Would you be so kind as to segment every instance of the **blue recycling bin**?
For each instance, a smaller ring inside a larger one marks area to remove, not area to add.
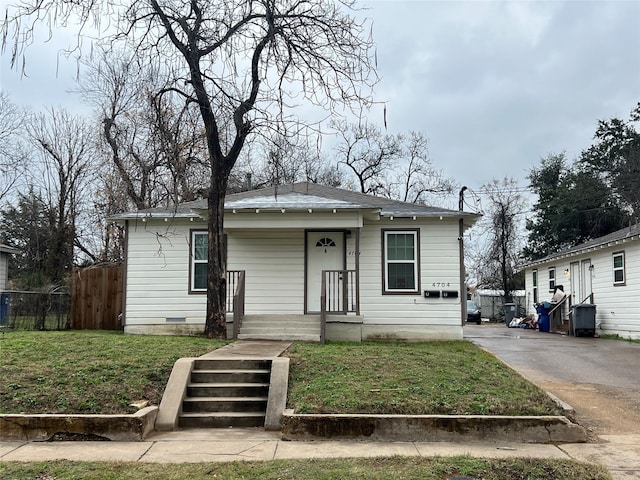
[[[10,297],[8,292],[4,292],[0,294],[0,327],[7,327],[9,308],[9,299]]]
[[[549,302],[544,302],[542,303],[536,304],[536,310],[538,314],[538,325],[539,331],[544,332],[550,332],[550,321],[549,312],[551,305]]]

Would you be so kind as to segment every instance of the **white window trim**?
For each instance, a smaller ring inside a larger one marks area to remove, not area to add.
[[[383,230],[383,294],[415,294],[420,292],[419,269],[419,252],[420,248],[419,243],[419,230]],[[388,265],[391,263],[400,263],[404,264],[409,263],[413,263],[413,271],[415,288],[409,289],[390,289],[388,283]],[[389,235],[400,235],[412,235],[414,238],[414,260],[389,260],[387,247]]]
[[[549,292],[553,292],[555,288],[556,284],[557,277],[556,276],[556,267],[550,267],[548,270],[549,288]],[[553,276],[552,274],[553,271]]]
[[[623,285],[626,283],[625,260],[625,252],[616,252],[612,254],[612,263],[613,285]],[[615,267],[615,257],[622,257],[622,267]],[[616,271],[622,271],[622,281],[615,281],[615,275]]]
[[[208,288],[195,288],[195,264],[208,264],[208,258],[201,260],[196,260],[195,255],[196,242],[195,241],[196,236],[201,235],[209,236],[208,235],[207,231],[203,231],[193,230],[191,233],[190,258],[190,280],[189,278],[190,291],[196,293],[206,292]]]
[[[539,279],[538,270],[533,268],[532,273],[532,291],[534,302],[538,302],[538,287]]]

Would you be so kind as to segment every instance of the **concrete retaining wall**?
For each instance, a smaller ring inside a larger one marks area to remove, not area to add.
[[[416,416],[400,415],[321,415],[285,414],[283,418],[283,440],[336,439],[353,439],[391,441],[403,441],[448,442],[478,440],[489,440],[524,443],[577,443],[588,441],[585,429],[562,416],[527,417],[523,416],[472,416],[420,415]]]
[[[12,414],[0,416],[0,441],[47,441],[57,436],[66,437],[77,435],[85,435],[96,439],[100,438],[115,441],[141,441],[153,430],[158,407],[152,406],[141,409],[134,414],[124,415],[84,415],[44,414],[34,415]]]

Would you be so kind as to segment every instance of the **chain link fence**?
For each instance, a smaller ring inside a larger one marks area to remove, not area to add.
[[[0,295],[0,328],[4,329],[25,330],[65,330],[70,328],[70,313],[71,297],[69,293],[63,292],[39,292],[17,291],[2,291]]]

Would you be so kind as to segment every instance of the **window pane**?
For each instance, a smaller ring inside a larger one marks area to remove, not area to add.
[[[194,234],[194,260],[207,260],[208,256],[207,251],[208,239],[207,234]]]
[[[394,263],[392,264],[388,264],[388,290],[400,289],[415,290],[414,264]]]
[[[614,268],[622,268],[623,266],[623,256],[621,255],[617,255],[613,257],[614,261]]]
[[[537,271],[533,271],[532,273],[533,277],[533,286],[537,286],[538,282],[538,278]]]
[[[623,270],[619,269],[621,270],[615,270],[614,273],[614,282],[616,283],[620,283],[624,282],[624,274]]]
[[[194,264],[194,280],[193,289],[200,290],[206,290],[207,286],[207,263],[200,263],[198,264]]]
[[[387,257],[389,261],[400,260],[414,260],[414,234],[389,234],[387,237]]]

